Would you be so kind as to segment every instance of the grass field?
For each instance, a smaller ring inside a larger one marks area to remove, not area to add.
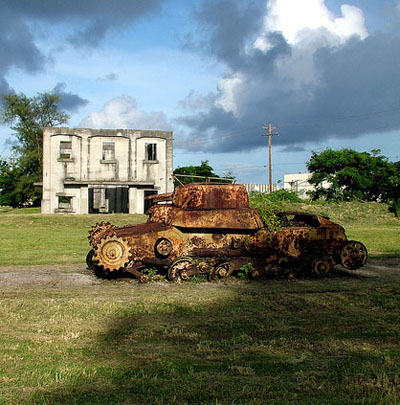
[[[41,268],[0,271],[0,276],[17,277],[19,272],[28,272],[29,278],[25,284],[15,281],[2,289],[0,304],[0,346],[0,404],[35,403],[61,404],[160,403],[281,403],[336,404],[351,403],[392,404],[400,402],[400,286],[399,259],[391,269],[382,271],[380,262],[354,275],[339,272],[323,280],[300,279],[296,281],[272,280],[253,282],[233,280],[226,283],[188,283],[181,285],[160,282],[142,285],[133,280],[105,281],[86,276],[85,282],[44,281]],[[79,275],[84,270],[65,268],[48,268],[49,273],[56,270],[61,279]]]
[[[12,210],[0,212],[0,226],[3,232],[3,237],[0,241],[0,265],[58,264],[72,264],[83,263],[89,248],[87,236],[92,225],[97,222],[108,221],[118,225],[143,223],[146,219],[146,215],[128,215],[124,214],[102,215],[42,215],[34,208],[32,209]]]
[[[143,216],[114,215],[105,217],[42,215],[30,210],[0,212],[0,224],[3,234],[0,243],[0,371],[0,404],[36,404],[187,403],[226,404],[236,403],[267,404],[297,403],[308,404],[400,404],[400,259],[392,256],[400,255],[400,222],[379,205],[375,207],[350,207],[354,215],[347,216],[347,208],[314,205],[307,208],[328,215],[346,227],[350,237],[364,241],[374,256],[368,266],[354,273],[340,270],[323,279],[245,281],[233,279],[225,283],[186,283],[179,285],[163,282],[142,285],[131,279],[99,280],[85,270],[84,258],[88,248],[87,231],[95,221],[106,220],[121,224],[143,221]],[[304,205],[291,208],[304,209]]]

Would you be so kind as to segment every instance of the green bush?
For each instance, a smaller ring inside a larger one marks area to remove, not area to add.
[[[279,220],[276,214],[276,212],[283,210],[282,200],[277,199],[279,198],[274,197],[274,193],[268,194],[254,191],[249,194],[249,201],[250,207],[258,210],[264,222],[267,229],[273,231],[279,228]]]
[[[274,192],[270,194],[268,194],[268,198],[272,201],[279,202],[284,202],[297,203],[302,202],[302,201],[296,192],[283,189]]]

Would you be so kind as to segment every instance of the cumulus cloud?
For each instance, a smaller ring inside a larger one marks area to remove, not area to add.
[[[356,7],[344,4],[340,7],[342,16],[337,17],[328,9],[323,0],[303,0],[300,2],[294,2],[290,0],[270,0],[267,9],[267,14],[264,20],[264,30],[272,32],[279,31],[291,45],[302,41],[303,37],[307,37],[309,33],[323,29],[337,37],[336,40],[343,41],[347,40],[351,35],[358,35],[362,40],[368,35],[365,24],[363,11]]]
[[[88,104],[88,100],[84,99],[77,95],[70,92],[65,91],[66,87],[66,83],[61,83],[61,82],[56,84],[56,85],[52,91],[52,93],[59,95],[59,99],[58,104],[61,110],[65,110],[71,112],[77,111],[79,108],[84,106]]]
[[[113,98],[113,99],[106,103],[102,111],[92,113],[81,121],[79,127],[100,128],[123,129],[130,128],[143,129],[166,130],[171,129],[163,112],[153,112],[147,113],[137,108],[137,103],[134,98],[127,96]]]
[[[214,95],[215,99],[208,110],[184,115],[178,120],[187,130],[187,137],[181,142],[191,148],[220,152],[246,150],[265,145],[265,140],[260,136],[261,126],[268,120],[279,126],[281,135],[274,142],[292,150],[303,148],[305,143],[319,141],[328,137],[352,137],[379,130],[400,128],[400,114],[383,113],[398,108],[398,90],[400,86],[400,37],[380,33],[368,35],[362,10],[342,3],[340,16],[334,15],[327,7],[323,0],[306,0],[299,2],[285,0],[255,1],[246,7],[241,0],[206,0],[195,15],[202,29],[203,39],[191,45],[192,49],[200,49],[225,64],[226,70]],[[229,36],[234,26],[236,30],[234,36]]]

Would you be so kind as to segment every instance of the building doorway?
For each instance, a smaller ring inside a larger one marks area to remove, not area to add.
[[[98,188],[92,187],[94,188],[89,188],[89,214],[104,213],[129,213],[129,208],[128,187],[120,187]]]

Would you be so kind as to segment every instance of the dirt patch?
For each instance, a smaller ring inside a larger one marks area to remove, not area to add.
[[[79,265],[73,266],[4,266],[0,267],[0,288],[34,288],[39,286],[56,287],[63,287],[84,286],[98,284],[102,281],[93,276],[93,274],[86,270],[85,266]]]
[[[40,266],[0,266],[0,289],[21,288],[54,287],[74,287],[96,285],[107,282],[110,282],[98,278],[91,272],[87,270],[85,265],[59,266],[42,265]],[[346,271],[340,266],[336,266],[335,271],[338,276],[353,276],[378,280],[383,282],[400,281],[400,257],[394,258],[376,258],[370,259],[366,266],[354,272]]]

